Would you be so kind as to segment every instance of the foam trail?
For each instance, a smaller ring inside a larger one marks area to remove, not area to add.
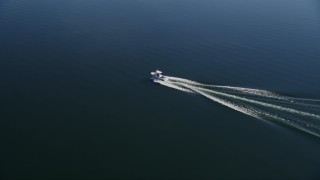
[[[314,135],[320,137],[320,100],[314,99],[308,99],[291,97],[285,96],[275,93],[269,91],[249,88],[227,86],[211,85],[176,77],[166,76],[165,81],[159,81],[158,83],[165,86],[186,92],[198,94],[220,104],[256,118],[269,121],[279,122]]]
[[[250,94],[257,95],[265,97],[269,97],[277,99],[286,100],[292,102],[302,102],[303,105],[303,102],[313,102],[317,103],[320,102],[320,100],[316,99],[312,99],[300,98],[284,96],[281,95],[276,93],[264,90],[248,88],[239,87],[225,86],[215,85],[211,85],[203,84],[198,82],[185,79],[181,78],[174,77],[168,76],[168,80],[172,82],[184,83],[197,86],[200,86],[212,88],[218,88],[230,90],[233,90],[239,93],[246,94]],[[320,106],[316,106],[319,107],[320,107]]]
[[[219,98],[214,96],[211,96],[202,92],[197,90],[198,89],[193,89],[193,90],[201,95],[210,99],[218,103],[231,108],[235,110],[251,116],[258,118],[260,118],[259,114],[256,112],[248,108],[245,108],[241,106],[235,104]]]
[[[224,93],[219,92],[205,89],[201,88],[195,88],[197,89],[201,89],[201,90],[210,92],[226,96],[232,97],[236,99],[238,99],[249,102],[262,105],[269,107],[270,107],[281,110],[286,111],[293,113],[299,114],[307,116],[310,116],[315,118],[320,119],[320,116],[318,115],[313,114],[296,110],[291,108],[281,107],[283,106],[274,105],[267,103],[257,101],[241,97],[233,95],[231,95]]]
[[[232,90],[242,93],[249,93],[249,94],[265,96],[282,99],[287,99],[286,97],[282,97],[279,95],[275,93],[268,91],[256,89],[248,88],[237,87],[227,86],[212,85],[208,85],[185,79],[181,78],[179,78],[168,76],[168,80],[172,82],[178,82],[187,84],[191,85],[208,87],[225,89]]]

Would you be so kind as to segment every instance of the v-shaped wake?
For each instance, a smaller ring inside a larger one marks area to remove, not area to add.
[[[185,92],[198,94],[220,104],[256,118],[269,121],[280,122],[284,124],[314,135],[320,137],[320,100],[297,98],[285,96],[275,93],[269,91],[249,88],[226,86],[222,86],[205,84],[181,78],[166,76],[161,76],[161,79],[153,79],[156,83]]]

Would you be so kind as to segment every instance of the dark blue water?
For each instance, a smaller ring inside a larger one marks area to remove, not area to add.
[[[160,178],[217,178],[320,179],[320,139],[307,133],[275,123],[265,122],[220,105],[200,96],[184,93],[149,82],[149,73],[157,67],[166,74],[211,84],[263,89],[295,97],[320,99],[320,0],[265,0],[261,1],[247,0],[197,0],[116,0],[77,0],[0,0],[0,131],[1,143],[0,178],[56,178],[60,177],[79,178]]]

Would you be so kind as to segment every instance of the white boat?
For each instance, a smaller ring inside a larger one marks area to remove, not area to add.
[[[166,79],[166,78],[163,74],[162,76],[162,72],[158,70],[154,71],[156,72],[151,72],[152,77],[150,79],[154,81],[155,82],[161,81],[165,81]]]

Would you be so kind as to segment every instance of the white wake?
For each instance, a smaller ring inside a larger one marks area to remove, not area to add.
[[[285,96],[275,93],[269,91],[249,88],[227,86],[209,85],[181,78],[166,76],[165,81],[158,81],[159,84],[185,92],[198,94],[220,104],[256,118],[274,122],[278,122],[314,135],[320,137],[320,100],[297,98]]]

